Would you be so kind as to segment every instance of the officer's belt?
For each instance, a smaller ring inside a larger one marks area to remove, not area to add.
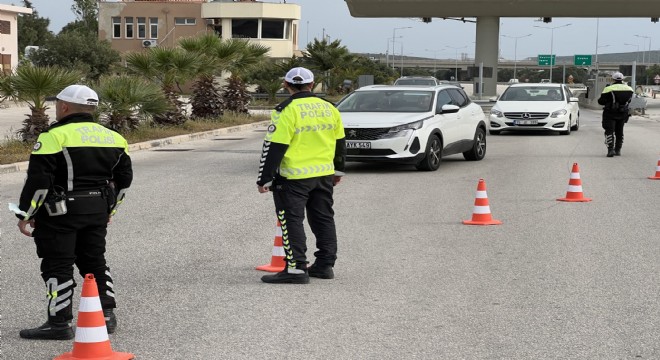
[[[77,191],[67,192],[67,197],[81,198],[85,198],[102,197],[104,193],[100,190],[87,190],[83,191]]]

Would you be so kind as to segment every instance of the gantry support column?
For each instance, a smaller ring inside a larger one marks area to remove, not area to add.
[[[483,88],[483,94],[484,98],[495,96],[497,87],[497,80],[499,45],[499,17],[477,17],[476,33],[475,60],[476,71],[474,75],[474,84],[479,83],[478,74],[478,70],[479,64],[483,62],[484,69]],[[474,96],[480,95],[475,85],[474,90]]]

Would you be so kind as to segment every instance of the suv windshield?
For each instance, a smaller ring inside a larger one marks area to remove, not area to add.
[[[509,87],[504,93],[499,100],[502,101],[561,101],[565,99],[560,88],[556,87],[543,87],[535,86],[533,87]]]
[[[426,112],[431,111],[435,92],[429,91],[401,90],[367,90],[363,91],[356,91],[346,97],[337,105],[337,109],[342,112]]]

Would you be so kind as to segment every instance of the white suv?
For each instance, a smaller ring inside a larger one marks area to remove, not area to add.
[[[347,160],[361,162],[385,161],[414,164],[420,170],[432,171],[439,168],[441,157],[461,152],[466,160],[482,160],[486,153],[486,118],[480,106],[472,102],[462,89],[451,85],[444,85],[424,87],[418,86],[395,86],[373,85],[360,88],[346,96],[336,106],[341,113],[347,140]]]

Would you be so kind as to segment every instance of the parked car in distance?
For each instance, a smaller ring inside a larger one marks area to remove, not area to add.
[[[489,118],[490,134],[496,135],[503,131],[530,130],[550,130],[566,135],[579,129],[579,120],[580,112],[577,97],[574,97],[569,87],[563,84],[543,83],[526,83],[522,84],[511,84],[496,101],[491,109]]]
[[[433,171],[439,168],[442,156],[461,153],[466,160],[482,160],[486,154],[486,118],[480,106],[472,102],[462,89],[450,85],[428,86],[402,86],[372,85],[355,90],[337,103],[337,108],[341,113],[346,135],[347,161],[360,162],[389,162],[413,164],[420,170]]]
[[[397,86],[402,85],[417,85],[432,86],[439,85],[442,83],[437,78],[430,76],[405,76],[397,79],[393,84]]]

